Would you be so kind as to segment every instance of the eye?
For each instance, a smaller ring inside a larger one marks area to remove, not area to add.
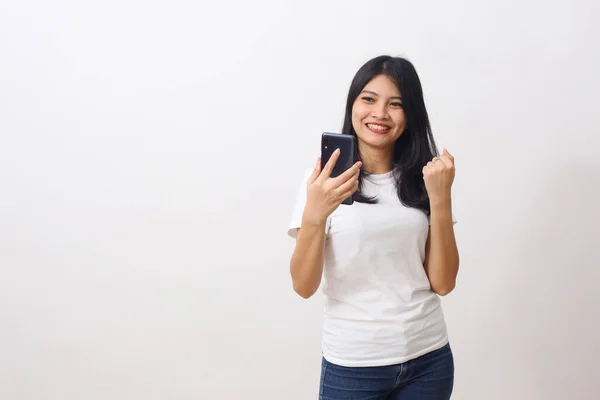
[[[398,102],[394,102],[390,104],[393,106],[396,107],[402,107],[402,103]]]
[[[375,100],[371,97],[367,96],[363,96],[362,99],[367,102],[372,102]]]

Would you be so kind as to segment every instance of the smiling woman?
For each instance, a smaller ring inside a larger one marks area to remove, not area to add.
[[[422,168],[438,154],[423,96],[422,86],[418,75],[412,63],[406,59],[381,56],[373,59],[362,66],[354,77],[347,98],[345,115],[342,133],[356,136],[359,144],[360,158],[365,166],[360,172],[359,187],[356,196],[357,201],[372,202],[371,198],[365,196],[362,189],[365,175],[392,172],[399,198],[404,205],[417,208],[429,213],[429,203],[423,180]],[[375,124],[391,128],[384,137],[375,134]]]
[[[400,92],[395,83],[386,75],[378,75],[369,82],[361,92],[358,101],[354,102],[352,110],[352,122],[359,140],[360,147],[362,152],[368,154],[370,148],[380,149],[388,147],[392,148],[395,142],[404,131],[406,124],[406,116],[402,106]],[[388,171],[378,171],[383,174]],[[369,163],[364,164],[369,168]],[[393,154],[390,150],[389,155]]]
[[[444,400],[449,398],[453,390],[454,364],[439,296],[453,291],[458,270],[458,254],[454,233],[451,200],[451,187],[454,176],[454,159],[446,150],[439,156],[433,140],[420,82],[413,65],[405,59],[382,56],[370,60],[357,72],[349,91],[342,133],[357,137],[359,162],[334,179],[330,175],[340,153],[335,153],[321,170],[319,161],[300,188],[288,234],[296,239],[296,246],[290,262],[290,270],[295,291],[306,299],[318,290],[324,275],[325,314],[322,347],[323,353],[320,394],[322,399],[421,399]],[[352,206],[340,205],[349,188],[356,191],[356,201]]]

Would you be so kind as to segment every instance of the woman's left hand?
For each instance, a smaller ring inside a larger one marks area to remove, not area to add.
[[[427,192],[431,203],[432,202],[441,202],[450,201],[451,195],[451,187],[454,179],[455,173],[454,157],[445,149],[440,157],[435,157],[423,167],[422,171]]]

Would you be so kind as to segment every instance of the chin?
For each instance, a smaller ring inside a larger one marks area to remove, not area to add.
[[[386,148],[392,146],[398,138],[393,139],[393,135],[389,134],[385,134],[383,135],[379,134],[375,134],[371,132],[360,132],[363,134],[358,135],[358,139],[370,147],[377,148]]]

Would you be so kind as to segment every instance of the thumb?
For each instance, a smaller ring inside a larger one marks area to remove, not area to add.
[[[450,157],[451,160],[454,160],[454,157],[450,154],[446,148],[443,149],[443,154],[449,157]]]
[[[310,184],[314,183],[317,178],[320,174],[321,170],[321,159],[319,156],[317,159],[317,162],[310,177],[308,181],[308,184]]]

